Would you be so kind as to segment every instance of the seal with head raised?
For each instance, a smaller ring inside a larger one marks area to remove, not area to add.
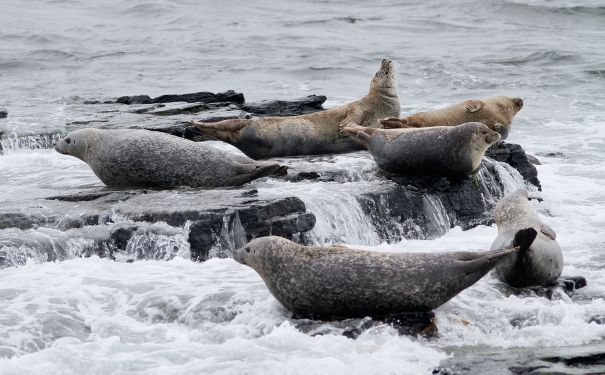
[[[385,128],[423,127],[446,126],[455,126],[469,122],[479,122],[485,124],[491,129],[497,131],[501,136],[501,140],[506,139],[510,131],[513,117],[520,111],[523,106],[523,99],[516,97],[497,96],[482,100],[476,99],[469,100],[444,108],[427,112],[421,112],[402,118],[386,118],[381,120],[381,125]]]
[[[188,129],[193,135],[193,141],[220,140],[234,145],[247,155],[255,159],[273,157],[348,152],[363,149],[354,139],[340,136],[339,126],[344,123],[352,123],[363,126],[378,127],[380,118],[400,115],[400,104],[397,90],[396,69],[392,61],[385,59],[372,81],[369,93],[361,99],[339,107],[304,115],[287,117],[268,117],[248,119],[233,119],[212,123],[194,121]]]
[[[380,169],[390,173],[405,176],[437,176],[453,178],[464,178],[469,176],[478,169],[485,152],[490,146],[500,139],[499,134],[480,123],[474,122],[452,127],[382,129],[366,128],[351,124],[343,126],[343,133],[354,136],[369,150]]]
[[[483,252],[418,253],[410,252],[383,252],[354,249],[339,245],[326,247],[302,246],[280,237],[271,236],[256,239],[234,252],[234,260],[254,269],[261,277],[274,297],[289,310],[300,315],[315,318],[348,318],[369,316],[378,317],[407,312],[427,312],[440,306],[479,280],[499,262],[515,252],[516,248],[505,249]]]
[[[55,148],[59,153],[76,157],[86,162],[105,185],[121,187],[175,187],[179,186],[202,187],[215,187],[240,185],[261,177],[273,175],[282,175],[287,173],[286,167],[276,164],[262,164],[242,155],[235,155],[203,143],[199,143],[162,133],[145,130],[104,130],[87,128],[73,131],[56,144]]]
[[[546,286],[555,284],[561,274],[563,266],[563,258],[561,249],[556,240],[556,235],[553,229],[544,223],[530,205],[527,191],[520,189],[505,196],[497,205],[495,211],[495,219],[498,229],[498,236],[494,241],[491,248],[496,249],[510,246],[517,231],[523,228],[532,228],[537,232],[537,236],[530,247],[522,247],[519,252],[499,264],[494,271],[496,278],[514,287]]]

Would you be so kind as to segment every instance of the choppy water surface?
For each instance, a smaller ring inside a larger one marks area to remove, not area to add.
[[[227,259],[213,259],[202,264],[189,262],[185,230],[157,226],[130,251],[156,246],[159,259],[125,263],[96,258],[78,258],[104,229],[102,225],[88,230],[14,229],[0,230],[0,254],[26,254],[13,263],[25,265],[0,269],[0,374],[45,373],[135,374],[190,373],[360,373],[422,374],[450,360],[475,373],[509,373],[508,366],[530,359],[537,351],[558,353],[602,346],[605,328],[592,318],[605,313],[604,248],[605,215],[605,3],[596,0],[570,1],[537,0],[437,2],[365,2],[333,1],[251,2],[145,1],[4,1],[0,17],[0,107],[7,107],[10,117],[0,120],[5,152],[0,158],[0,204],[15,207],[37,198],[103,187],[85,164],[46,148],[76,121],[112,121],[113,114],[82,104],[83,100],[130,95],[235,90],[245,93],[247,101],[325,94],[331,106],[363,96],[382,57],[392,57],[399,65],[399,89],[404,113],[444,106],[464,99],[502,94],[524,97],[525,106],[516,118],[510,139],[541,159],[542,202],[531,201],[547,223],[555,229],[565,257],[564,275],[584,275],[590,284],[570,297],[562,293],[550,300],[533,294],[513,295],[488,276],[436,311],[440,336],[430,339],[401,336],[387,325],[371,328],[355,340],[341,336],[335,327],[316,337],[300,331],[253,271]],[[431,241],[406,240],[398,244],[379,244],[379,236],[366,228],[368,219],[348,192],[373,187],[373,164],[366,154],[357,153],[328,160],[350,168],[350,183],[261,181],[250,184],[262,196],[300,196],[319,221],[312,233],[317,242],[343,242],[396,251],[486,250],[496,235],[496,227],[481,226],[463,233],[458,227]],[[291,159],[289,165],[323,169],[325,161]],[[509,190],[521,184],[511,179]]]

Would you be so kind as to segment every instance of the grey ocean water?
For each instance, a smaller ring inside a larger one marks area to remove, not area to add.
[[[84,100],[139,94],[155,95],[232,89],[245,93],[247,101],[296,98],[312,94],[326,94],[329,107],[363,96],[382,57],[392,58],[399,66],[399,88],[403,113],[436,108],[470,98],[504,95],[521,96],[526,105],[515,119],[509,141],[520,144],[543,163],[538,168],[543,201],[534,203],[545,221],[556,230],[565,255],[565,275],[584,275],[590,284],[571,298],[564,294],[551,300],[534,295],[519,296],[504,294],[489,276],[436,311],[440,333],[434,340],[402,336],[389,326],[374,327],[355,340],[341,336],[336,328],[325,328],[330,334],[311,336],[297,329],[254,272],[223,258],[197,264],[182,258],[187,256],[186,229],[167,228],[144,247],[160,243],[178,250],[175,259],[126,263],[74,256],[104,228],[93,228],[87,233],[43,229],[0,229],[0,254],[20,254],[15,267],[0,269],[0,374],[142,374],[185,373],[423,374],[440,365],[453,366],[452,372],[509,374],[510,368],[539,356],[588,351],[605,352],[605,326],[598,323],[605,313],[605,6],[603,1],[514,0],[412,1],[168,1],[2,0],[0,16],[0,106],[8,109],[9,117],[0,121],[5,151],[0,157],[0,205],[18,205],[26,200],[103,186],[83,163],[17,140],[29,135],[65,132],[70,121],[103,117],[91,107],[81,108]],[[257,185],[260,197],[300,195],[319,219],[314,234],[322,242],[340,241],[396,251],[403,249],[434,251],[489,248],[497,228],[481,226],[465,232],[456,227],[433,241],[405,240],[399,244],[381,244],[343,185],[313,184],[301,186],[270,180]],[[370,159],[344,155],[335,160],[353,171],[373,168]],[[63,262],[44,262],[48,258],[31,249],[48,245]],[[522,183],[510,180],[511,189]]]

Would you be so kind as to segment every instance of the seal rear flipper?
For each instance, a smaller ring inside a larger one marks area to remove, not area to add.
[[[219,130],[224,131],[237,131],[241,129],[249,123],[251,119],[229,119],[216,122],[191,121],[191,125],[196,128],[203,128]]]
[[[521,256],[527,252],[531,246],[535,239],[537,235],[537,231],[532,228],[527,228],[518,231],[514,237],[513,243],[513,247],[519,247],[519,255]]]
[[[235,144],[236,139],[235,138],[236,134],[252,120],[246,119],[231,119],[229,120],[225,120],[214,123],[210,123],[199,121],[192,121],[190,126],[185,129],[185,137],[197,141],[217,140]]]
[[[278,164],[272,164],[268,165],[259,165],[251,172],[239,175],[234,177],[234,185],[241,185],[256,179],[264,177],[273,176],[278,176],[287,175],[288,167]]]
[[[460,266],[466,275],[471,275],[475,274],[477,276],[477,280],[488,272],[500,262],[510,255],[517,252],[519,249],[517,246],[512,248],[493,250],[482,253],[466,253],[459,259],[460,263]]]
[[[380,124],[382,125],[382,128],[387,129],[406,128],[411,127],[408,123],[408,122],[407,118],[388,117],[380,120]]]

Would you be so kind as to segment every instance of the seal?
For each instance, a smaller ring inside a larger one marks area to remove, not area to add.
[[[369,150],[380,169],[389,173],[405,176],[437,176],[458,179],[467,177],[478,169],[487,148],[500,139],[499,134],[481,123],[473,122],[453,127],[410,128],[394,129],[382,129],[366,128],[350,124],[343,127],[343,132],[348,135],[356,136],[359,141]]]
[[[369,93],[360,100],[335,108],[303,115],[286,117],[268,117],[248,119],[233,119],[210,123],[194,121],[187,130],[195,141],[220,140],[234,145],[251,158],[258,159],[271,157],[349,152],[362,149],[363,147],[350,138],[341,136],[339,126],[344,123],[351,123],[363,126],[379,127],[379,120],[384,117],[399,116],[400,104],[397,90],[396,69],[392,60],[384,59],[380,68],[373,78]]]
[[[235,155],[203,143],[198,143],[163,133],[145,130],[106,130],[87,128],[73,131],[56,144],[55,148],[59,153],[76,157],[87,163],[100,180],[107,186],[126,187],[158,187],[165,188],[181,186],[200,187],[215,187],[240,185],[261,177],[287,173],[287,168],[278,164],[262,164],[242,155]]]
[[[519,112],[523,106],[523,99],[516,97],[496,96],[484,100],[476,99],[467,100],[455,105],[429,112],[420,112],[404,118],[387,118],[380,120],[383,128],[425,127],[442,126],[455,126],[469,122],[479,122],[485,124],[491,129],[497,131],[501,136],[502,140],[506,139],[510,132],[512,119]]]
[[[505,196],[497,205],[495,211],[495,219],[498,229],[498,235],[490,249],[496,249],[506,247],[512,243],[514,234],[522,228],[532,228],[537,232],[537,236],[530,247],[522,247],[518,253],[505,260],[494,269],[494,276],[512,287],[545,286],[556,284],[557,280],[561,274],[563,266],[563,258],[561,249],[556,240],[556,234],[553,229],[542,221],[529,203],[527,190],[519,189]]]
[[[252,268],[259,274],[274,297],[289,310],[302,316],[321,319],[362,317],[366,316],[381,317],[393,314],[413,312],[428,312],[443,304],[479,280],[499,262],[515,252],[517,248],[480,252],[418,253],[410,252],[383,252],[354,249],[339,245],[326,247],[302,246],[280,237],[272,236],[254,239],[246,246],[234,251],[234,260]]]

